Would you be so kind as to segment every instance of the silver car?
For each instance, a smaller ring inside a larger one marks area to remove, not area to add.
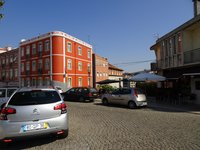
[[[68,123],[67,106],[64,102],[59,93],[56,89],[46,88],[23,88],[16,91],[10,98],[2,110],[0,116],[0,142],[10,142],[16,138],[38,136],[40,135],[53,134],[57,135],[59,137],[64,138],[68,136]]]
[[[101,98],[104,105],[108,105],[110,103],[114,104],[118,104],[125,105],[132,109],[140,106],[147,106],[147,101],[146,96],[141,89],[133,88],[121,88],[117,89],[109,94],[103,94]]]

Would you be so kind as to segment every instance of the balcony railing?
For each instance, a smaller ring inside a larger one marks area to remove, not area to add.
[[[198,63],[199,62],[200,64],[200,49],[196,49],[192,50],[189,51],[185,52],[184,53],[184,64],[194,63]]]

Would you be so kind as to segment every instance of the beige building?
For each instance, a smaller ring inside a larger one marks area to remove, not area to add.
[[[159,72],[157,73],[164,76],[168,79],[164,86],[168,88],[177,88],[180,90],[188,89],[186,94],[195,94],[196,96],[195,103],[200,104],[200,0],[194,0],[194,18],[181,25],[177,28],[171,31],[157,40],[156,43],[149,49],[154,50],[156,57],[156,63],[152,65],[152,70]]]

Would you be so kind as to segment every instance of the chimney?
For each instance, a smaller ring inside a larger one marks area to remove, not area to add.
[[[193,0],[194,6],[194,17],[195,17],[200,14],[200,0]]]

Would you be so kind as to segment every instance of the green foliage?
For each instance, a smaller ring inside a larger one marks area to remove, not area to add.
[[[115,90],[117,88],[110,86],[112,85],[99,85],[98,88],[99,89],[105,90],[104,91],[109,93]]]
[[[3,0],[0,0],[0,10],[2,8],[5,3]],[[0,13],[0,19],[3,18],[4,15]]]
[[[143,90],[146,94],[146,95],[151,96],[155,96],[156,95],[157,85],[155,82],[148,82],[150,83],[144,82],[138,82],[137,84],[137,88],[139,88]]]

